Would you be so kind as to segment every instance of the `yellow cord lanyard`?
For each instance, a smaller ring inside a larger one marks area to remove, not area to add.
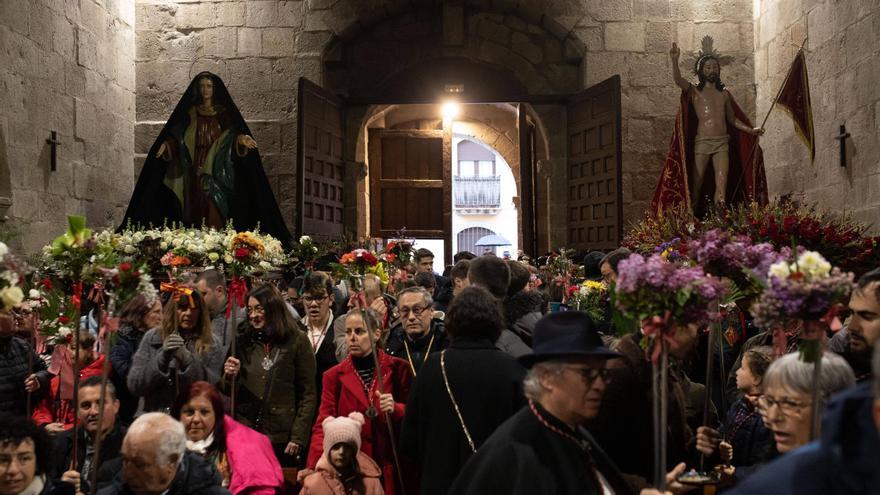
[[[417,376],[417,372],[414,366],[408,344],[406,340],[406,336],[404,334],[403,340],[407,356],[407,360],[411,368],[413,375],[413,377]],[[432,334],[432,335],[428,345],[425,351],[425,354],[423,358],[422,363],[423,364],[425,363],[429,355],[436,333]]]

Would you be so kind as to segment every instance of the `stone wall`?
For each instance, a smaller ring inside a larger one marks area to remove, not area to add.
[[[752,0],[723,0],[712,2],[681,0],[588,1],[580,0],[462,1],[457,8],[443,8],[440,0],[137,0],[137,97],[136,162],[140,161],[193,75],[202,70],[212,70],[223,78],[244,116],[251,125],[284,217],[292,227],[295,212],[296,78],[303,76],[346,93],[366,84],[395,84],[400,80],[381,67],[420,62],[421,75],[430,74],[430,59],[453,56],[483,64],[490,62],[511,71],[529,91],[542,94],[570,94],[619,73],[622,80],[624,159],[624,208],[626,220],[639,219],[650,202],[672,130],[678,92],[672,82],[668,58],[670,41],[678,40],[684,52],[683,64],[690,63],[703,35],[713,35],[718,50],[735,58],[732,64],[723,68],[723,78],[748,114],[754,115],[753,27]],[[564,244],[565,138],[549,135],[548,163],[555,165],[545,173],[550,177],[551,218],[557,218],[551,244]],[[562,121],[548,123],[548,131],[558,135]],[[545,115],[560,118],[559,109],[546,108]],[[353,149],[345,157],[354,160]]]
[[[775,196],[790,193],[803,196],[833,210],[853,212],[857,219],[873,224],[876,232],[880,215],[880,101],[880,63],[880,4],[876,2],[820,0],[762,0],[755,21],[755,79],[757,83],[757,113],[763,118],[777,93],[800,44],[807,35],[806,58],[809,74],[816,144],[815,162],[811,165],[807,148],[795,134],[791,119],[777,108],[770,115],[763,143],[770,193]],[[848,163],[846,167],[840,167],[840,141],[835,139],[842,123],[851,135],[847,142]]]
[[[669,145],[681,91],[673,83],[668,51],[675,40],[682,50],[680,67],[683,77],[693,78],[692,68],[704,36],[712,36],[716,50],[721,54],[733,57],[731,62],[722,66],[721,78],[745,112],[754,119],[755,88],[754,83],[752,0],[719,0],[710,2],[677,0],[659,1],[644,0],[631,2],[591,2],[590,16],[577,21],[574,32],[587,48],[584,76],[585,86],[590,86],[618,73],[621,77],[621,97],[623,120],[623,197],[625,221],[639,220],[650,204]]]
[[[305,1],[260,0],[256,1],[176,1],[136,0],[136,85],[135,170],[138,174],[147,152],[193,77],[201,71],[210,71],[220,76],[253,133],[271,186],[289,229],[294,226],[295,200],[296,87],[299,77],[304,76],[316,82],[321,81],[320,60],[322,45],[308,40],[312,36],[304,26]]]
[[[0,4],[0,190],[8,176],[12,202],[4,229],[14,234],[13,247],[23,252],[34,252],[64,230],[67,214],[85,214],[92,227],[112,226],[121,219],[133,186],[131,163],[134,129],[134,18],[134,5],[129,1],[63,0],[2,0]],[[50,147],[46,142],[52,130],[58,132],[57,171],[50,171]]]

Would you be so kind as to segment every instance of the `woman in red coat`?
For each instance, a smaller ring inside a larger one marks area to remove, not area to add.
[[[409,394],[412,377],[408,364],[404,361],[385,354],[377,343],[377,355],[380,365],[382,389],[375,376],[375,365],[372,353],[371,339],[359,310],[352,310],[345,317],[345,333],[350,355],[342,362],[326,371],[323,376],[323,386],[320,408],[313,428],[307,464],[308,469],[314,469],[322,454],[323,436],[322,422],[328,417],[348,416],[351,412],[361,412],[366,419],[361,431],[362,445],[361,449],[378,464],[382,472],[382,480],[385,493],[389,495],[397,495],[401,493],[397,479],[391,441],[386,420],[390,418],[397,439],[405,411],[405,404]],[[378,341],[381,335],[378,319],[372,310],[367,310],[367,318],[374,333],[372,338]],[[406,493],[415,493],[414,488],[408,481]],[[413,472],[408,469],[403,478],[411,479]]]

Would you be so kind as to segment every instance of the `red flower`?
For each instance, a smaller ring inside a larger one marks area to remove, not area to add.
[[[250,251],[248,248],[244,247],[239,247],[234,250],[234,257],[241,260],[241,259],[245,259],[249,257],[250,255]]]
[[[63,325],[65,325],[69,323],[70,322],[70,318],[69,317],[65,315],[61,315],[60,317],[59,315],[59,323]]]
[[[119,271],[122,272],[127,272],[131,270],[132,266],[130,263],[124,262],[119,265]]]
[[[785,232],[790,234],[796,232],[798,228],[798,219],[792,216],[786,216],[783,222],[783,228]]]
[[[132,276],[136,278],[139,278],[141,274],[139,270],[135,270],[132,272]]]
[[[47,290],[52,290],[53,286],[52,281],[48,278],[44,278],[38,283]]]
[[[386,256],[386,261],[390,263],[393,263],[396,259],[396,258],[395,254],[391,253],[387,253]]]

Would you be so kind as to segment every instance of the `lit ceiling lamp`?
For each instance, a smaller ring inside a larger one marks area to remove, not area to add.
[[[464,93],[464,85],[460,84],[446,84],[444,87],[444,92],[447,96],[447,97],[442,105],[442,113],[444,121],[450,122],[460,114],[460,106],[458,103],[458,96]]]
[[[451,121],[459,115],[460,111],[460,106],[457,102],[453,101],[445,101],[442,106],[442,113],[444,120]]]

